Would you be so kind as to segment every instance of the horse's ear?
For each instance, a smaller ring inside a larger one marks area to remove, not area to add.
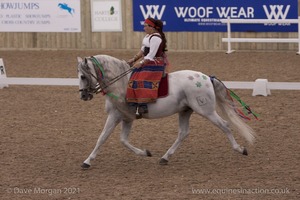
[[[77,57],[78,64],[79,63],[83,62],[82,61],[82,58],[81,57]]]

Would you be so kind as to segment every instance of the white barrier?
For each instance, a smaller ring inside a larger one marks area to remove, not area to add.
[[[0,84],[17,85],[31,85],[56,86],[79,86],[79,82],[78,78],[26,78],[8,77],[10,78],[6,78],[0,79]]]
[[[231,49],[231,43],[234,42],[238,42],[240,43],[245,42],[266,43],[298,43],[298,51],[297,53],[299,56],[300,52],[300,17],[297,18],[299,19],[280,19],[276,20],[262,19],[232,19],[228,18],[219,20],[223,23],[227,23],[227,38],[222,38],[222,42],[227,42],[228,44],[228,51],[225,53],[232,53],[234,50]],[[288,23],[293,24],[298,24],[298,38],[232,38],[231,35],[231,24],[272,24],[279,23],[284,24]]]
[[[0,79],[0,83],[11,85],[37,85],[62,86],[79,86],[79,82],[78,78],[26,78],[8,77],[10,78],[6,78]],[[300,90],[300,82],[268,82],[268,88],[272,90]],[[254,86],[255,82],[251,82],[229,81],[223,81],[223,82],[226,86],[227,87],[233,89],[254,89]]]

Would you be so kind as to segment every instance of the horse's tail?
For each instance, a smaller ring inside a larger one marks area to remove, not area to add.
[[[253,144],[255,138],[254,135],[255,135],[253,129],[250,127],[240,118],[244,116],[243,114],[241,117],[241,112],[238,111],[238,110],[234,104],[233,100],[230,95],[231,90],[230,90],[218,79],[214,77],[210,77],[213,84],[215,93],[216,95],[217,104],[221,111],[223,115],[237,130],[249,143]]]

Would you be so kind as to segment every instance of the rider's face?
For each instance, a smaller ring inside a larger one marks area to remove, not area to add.
[[[144,30],[147,34],[151,34],[152,33],[154,28],[149,25],[145,23],[144,26]]]

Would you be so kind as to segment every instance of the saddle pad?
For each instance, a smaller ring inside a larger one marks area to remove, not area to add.
[[[162,77],[159,85],[158,92],[158,98],[162,98],[168,96],[168,74],[167,74],[163,77]]]

